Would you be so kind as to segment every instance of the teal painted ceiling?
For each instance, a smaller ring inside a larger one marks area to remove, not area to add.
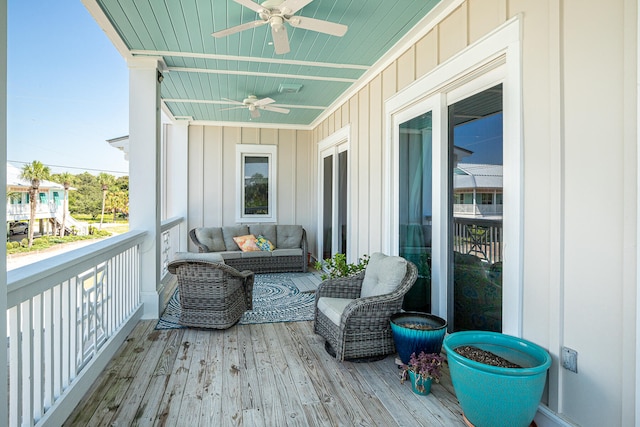
[[[174,117],[189,117],[196,121],[255,123],[285,126],[308,126],[420,21],[441,0],[314,0],[295,12],[295,16],[324,20],[349,26],[346,35],[339,37],[286,25],[291,52],[275,54],[270,26],[262,25],[220,38],[211,37],[211,33],[260,19],[255,11],[232,0],[84,0],[86,4],[94,2],[107,19],[97,19],[112,38],[118,38],[121,52],[129,56],[162,56],[167,67],[161,87],[162,101]],[[260,110],[261,116],[253,119],[247,109],[228,109],[236,106],[227,100],[241,101],[250,95],[273,98],[275,105],[291,110],[288,114]],[[302,85],[297,93],[279,92],[280,85]],[[287,4],[295,4],[300,0],[289,0]]]

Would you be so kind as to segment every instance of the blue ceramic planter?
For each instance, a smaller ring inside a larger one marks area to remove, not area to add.
[[[390,318],[392,331],[397,352],[403,363],[407,364],[412,353],[418,354],[423,351],[426,353],[434,353],[439,354],[441,351],[443,340],[446,333],[447,324],[446,320],[431,314],[419,312],[403,312],[394,314]],[[432,328],[427,330],[409,328],[402,326],[406,324],[413,324],[426,325]]]
[[[546,381],[546,373],[551,364],[551,358],[546,350],[535,344],[523,339],[495,332],[473,331],[465,331],[451,334],[446,337],[443,344],[447,355],[451,378],[460,405],[467,419],[476,427],[528,427],[536,413]],[[469,345],[491,352],[523,367],[524,368],[506,368],[491,366],[471,360],[456,353],[454,348]]]

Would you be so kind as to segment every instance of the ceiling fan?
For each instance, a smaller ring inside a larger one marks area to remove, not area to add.
[[[256,118],[260,117],[260,110],[270,111],[284,114],[288,114],[291,110],[273,105],[276,101],[270,98],[259,99],[254,95],[250,95],[241,102],[225,98],[221,98],[232,104],[238,105],[239,106],[222,109],[223,110],[227,110],[244,108],[248,109],[252,118]]]
[[[285,22],[294,27],[328,34],[336,36],[342,36],[347,32],[348,26],[344,25],[322,20],[300,16],[294,14],[313,0],[268,0],[260,4],[256,3],[251,0],[234,0],[235,2],[252,10],[259,14],[260,19],[252,22],[242,24],[223,30],[212,33],[212,36],[219,38],[266,24],[271,25],[271,31],[276,54],[283,54],[290,51],[289,42],[285,25]]]

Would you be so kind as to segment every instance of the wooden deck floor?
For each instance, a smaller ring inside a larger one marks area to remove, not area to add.
[[[440,384],[434,384],[430,396],[418,396],[412,392],[409,383],[400,384],[394,355],[372,363],[337,362],[325,352],[323,339],[313,333],[312,322],[279,323],[256,325],[237,325],[225,331],[184,329],[156,331],[154,321],[142,321],[136,328],[65,424],[69,426],[152,426],[289,426],[464,426],[460,409],[452,389],[448,373]]]

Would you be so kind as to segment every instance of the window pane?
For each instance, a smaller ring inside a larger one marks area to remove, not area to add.
[[[269,215],[269,158],[265,156],[244,156],[244,214],[249,215]]]
[[[412,262],[418,267],[419,276],[415,284],[405,297],[403,308],[406,310],[431,312],[431,232],[432,210],[432,112],[427,112],[400,125],[399,148],[399,197],[400,201],[399,212],[399,255]]]
[[[347,253],[347,175],[347,151],[343,151],[338,154],[338,181],[337,185],[338,197],[338,217],[340,233],[340,248],[338,248],[339,252],[345,254]]]
[[[450,239],[453,285],[453,330],[474,330],[502,331],[502,227],[503,159],[502,84],[494,87],[449,106],[450,164],[452,213]]]
[[[332,257],[332,238],[333,230],[332,226],[333,222],[332,218],[333,206],[333,156],[328,156],[323,159],[323,224],[322,259],[327,259]]]

